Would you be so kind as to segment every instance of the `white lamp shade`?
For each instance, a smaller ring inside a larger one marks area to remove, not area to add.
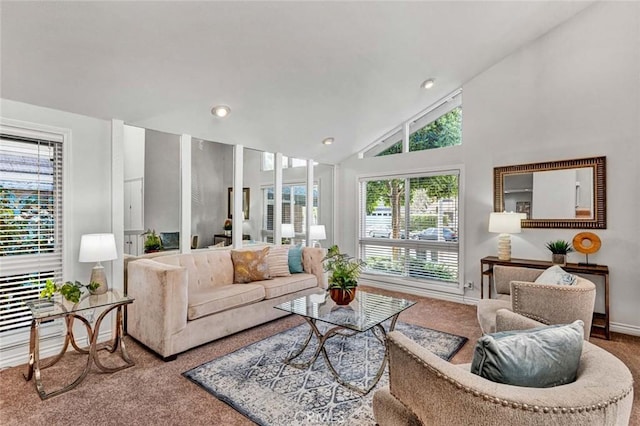
[[[326,239],[326,235],[325,226],[323,225],[311,225],[310,230],[310,234],[309,239],[312,240],[324,240]]]
[[[291,238],[295,237],[294,225],[292,224],[284,224],[284,222],[281,226],[281,237],[284,238]]]
[[[497,212],[492,212],[490,215],[488,232],[499,233],[512,234],[521,232],[521,220],[526,218],[526,214],[516,213],[511,212],[509,213],[505,212],[501,213]]]
[[[114,235],[112,234],[84,234],[81,238],[79,258],[79,262],[97,262],[117,259],[117,253]]]

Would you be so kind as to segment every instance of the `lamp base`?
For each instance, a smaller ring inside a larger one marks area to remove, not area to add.
[[[94,295],[98,295],[106,293],[108,289],[108,285],[106,276],[103,265],[96,265],[92,270],[91,276],[90,278],[90,282],[97,283],[100,285],[94,290],[90,290],[90,293]]]
[[[511,243],[509,234],[500,234],[498,241],[498,259],[500,260],[507,261],[511,260]]]

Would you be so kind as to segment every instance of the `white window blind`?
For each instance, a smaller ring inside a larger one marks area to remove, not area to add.
[[[304,238],[306,231],[306,204],[307,200],[306,191],[306,186],[302,184],[287,185],[283,185],[282,202],[282,223],[293,224],[297,239]],[[266,242],[273,242],[274,196],[274,187],[263,188],[263,201],[266,205],[265,209],[266,215],[263,219],[263,229],[262,233]],[[318,209],[318,185],[315,183],[313,198],[314,207],[313,211],[314,217],[311,223],[317,223]]]
[[[359,243],[360,256],[367,264],[365,271],[370,274],[409,279],[417,283],[424,282],[436,282],[440,284],[457,286],[459,281],[459,171],[453,170],[408,176],[380,177],[360,179],[361,191]]]
[[[63,232],[62,227],[62,143],[57,141],[23,138],[0,134],[0,333],[30,325],[31,316],[24,302],[37,299],[46,280],[62,281],[63,262],[62,239]]]

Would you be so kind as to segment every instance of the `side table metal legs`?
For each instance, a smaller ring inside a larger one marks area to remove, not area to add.
[[[384,346],[384,356],[376,375],[368,387],[361,388],[350,383],[343,379],[338,371],[334,367],[324,346],[327,340],[336,335],[351,337],[360,333],[341,326],[335,326],[329,329],[323,334],[316,325],[316,320],[311,318],[303,317],[310,326],[310,331],[301,348],[284,361],[286,364],[296,368],[305,369],[311,367],[321,353],[326,365],[333,376],[340,384],[353,391],[364,395],[368,394],[375,386],[379,381],[383,374],[388,362],[388,346],[386,340],[387,333],[381,324],[377,324],[371,329],[374,335]],[[318,346],[309,361],[301,363],[291,362],[304,353],[314,335],[318,340]],[[395,314],[392,318],[389,331],[393,331],[399,314]]]
[[[63,346],[60,352],[47,363],[41,364],[39,353],[39,332],[40,320],[32,319],[30,337],[30,350],[28,370],[24,377],[28,381],[34,378],[36,389],[42,400],[58,395],[74,388],[83,380],[90,371],[93,362],[101,372],[111,373],[130,367],[134,364],[127,352],[122,338],[123,332],[122,305],[108,307],[98,318],[93,329],[87,319],[75,313],[68,314],[64,317],[67,329]],[[88,355],[85,367],[79,375],[69,384],[60,389],[47,393],[42,382],[41,371],[57,363],[63,357],[70,343],[77,352]],[[98,344],[97,340],[101,324],[106,315],[116,308],[116,326],[115,335],[111,342]],[[102,364],[97,355],[98,351],[105,349],[112,353],[119,349],[119,354],[125,364],[115,367],[107,367]],[[73,325],[74,319],[78,319],[84,324],[90,344],[87,348],[79,347],[73,334]]]

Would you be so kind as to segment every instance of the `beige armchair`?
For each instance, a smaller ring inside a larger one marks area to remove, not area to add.
[[[583,321],[584,325],[585,341],[589,338],[593,316],[596,292],[595,284],[587,279],[578,276],[575,285],[537,284],[533,282],[538,276],[542,274],[543,270],[519,267],[494,266],[494,280],[497,295],[497,299],[483,299],[478,302],[477,309],[478,321],[484,334],[496,332],[496,312],[500,309],[507,309],[547,325],[554,324],[567,324],[579,319]]]
[[[572,425],[625,425],[629,422],[633,400],[633,378],[628,368],[617,357],[585,341],[576,382],[565,385],[543,389],[520,387],[495,383],[471,373],[468,365],[455,365],[441,359],[399,332],[395,331],[388,334],[389,356],[389,386],[379,390],[374,394],[373,409],[376,421],[380,426],[403,425]],[[541,324],[504,309],[496,313],[499,330],[532,328]]]

